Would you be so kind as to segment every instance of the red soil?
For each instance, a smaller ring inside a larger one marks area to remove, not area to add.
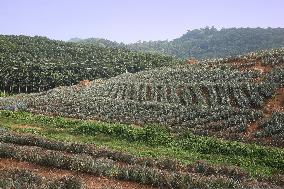
[[[255,59],[245,60],[233,60],[226,63],[224,64],[230,64],[235,67],[241,71],[247,71],[251,70],[253,71],[257,71],[261,74],[263,75],[271,71],[272,67],[271,65],[265,65],[265,66],[261,64],[261,60],[259,59],[257,59],[253,58]],[[256,78],[255,82],[261,82],[262,78],[263,77]]]
[[[268,65],[264,66],[260,64],[262,63],[259,61],[257,61],[256,64],[251,66],[247,67],[248,70],[253,70],[258,71],[262,74],[269,73],[267,72],[271,71],[272,67]]]
[[[284,112],[284,88],[279,88],[275,93],[274,97],[273,97],[267,101],[266,105],[263,108],[264,113],[264,117],[267,118],[271,117],[272,113],[275,112]],[[258,124],[260,120],[257,121],[252,123],[248,126],[248,127],[245,133],[245,136],[250,137],[252,133],[258,129]]]
[[[129,188],[138,189],[152,189],[153,187],[148,186],[137,183],[124,181],[120,181],[103,177],[98,177],[78,172],[47,167],[36,165],[25,162],[21,162],[16,160],[5,158],[0,158],[0,170],[20,169],[32,171],[33,172],[49,179],[60,178],[64,177],[65,176],[75,176],[81,179],[83,183],[85,183],[86,187],[92,189],[98,189],[106,187],[115,187],[129,189]]]
[[[284,112],[284,86],[283,88],[279,88],[276,92],[274,97],[268,101],[265,107],[264,108],[264,112],[268,114],[272,114],[271,113],[276,111],[280,112]]]
[[[252,133],[254,133],[258,128],[258,121],[251,123],[247,128],[247,129],[245,133],[246,138],[247,137],[250,137]]]
[[[260,72],[263,75],[269,72],[273,68],[269,65],[265,66],[261,65],[261,60],[255,59],[245,61],[243,60],[233,60],[228,62],[227,64],[230,64],[237,67],[240,71],[245,71],[252,70]],[[269,99],[266,104],[263,108],[265,118],[266,118],[270,117],[273,112],[277,111],[284,112],[284,88],[279,88],[276,92],[273,98]],[[260,120],[257,121],[252,123],[248,126],[248,127],[245,133],[245,136],[250,138],[251,134],[258,129],[258,124]],[[259,77],[255,79],[255,82],[261,82],[263,77]],[[253,62],[253,64],[247,64],[251,62]]]

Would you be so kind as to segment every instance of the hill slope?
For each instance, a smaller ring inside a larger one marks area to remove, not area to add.
[[[93,80],[99,78],[109,78],[127,72],[135,72],[163,66],[173,65],[182,62],[169,56],[159,55],[155,55],[147,53],[133,52],[124,48],[117,48],[105,47],[89,44],[78,44],[53,40],[43,37],[11,36],[0,35],[0,81],[0,91],[4,91],[12,93],[23,92],[32,92],[50,89],[55,87],[75,84],[84,79]]]
[[[36,94],[15,96],[10,98],[2,98],[0,102],[0,109],[18,109],[38,113],[59,115],[87,119],[97,119],[109,121],[116,121],[130,123],[157,123],[165,125],[176,132],[189,131],[201,135],[212,135],[224,138],[235,139],[246,141],[254,141],[262,143],[283,146],[284,137],[283,120],[283,82],[284,49],[259,52],[228,59],[209,60],[195,64],[182,65],[139,72],[134,74],[128,73],[114,77],[99,83],[94,82],[68,87],[63,87]],[[273,103],[280,100],[278,104]]]
[[[137,73],[126,73],[100,81],[82,82],[77,85],[60,87],[39,93],[16,95],[0,99],[0,187],[26,186],[26,188],[135,188],[144,189],[161,188],[178,189],[199,188],[203,189],[220,188],[283,188],[284,164],[284,49],[269,50],[225,59],[211,59],[200,62],[189,61],[190,64],[159,68]]]

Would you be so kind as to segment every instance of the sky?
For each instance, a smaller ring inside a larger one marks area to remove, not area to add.
[[[0,0],[0,34],[15,35],[27,35],[31,36],[38,35],[60,40],[68,40],[75,37],[84,38],[96,37],[103,38],[119,42],[131,43],[131,42],[155,40],[171,40],[180,36],[190,30],[214,26],[219,29],[223,28],[238,27],[284,27],[284,0]]]

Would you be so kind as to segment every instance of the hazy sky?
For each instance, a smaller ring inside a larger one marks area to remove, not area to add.
[[[214,26],[218,28],[239,27],[284,27],[284,0],[0,0],[0,34],[9,34],[40,35],[55,39],[67,40],[73,37],[87,38],[90,37],[100,37],[121,42],[135,42],[139,40],[160,40],[177,38],[188,30],[210,26]]]

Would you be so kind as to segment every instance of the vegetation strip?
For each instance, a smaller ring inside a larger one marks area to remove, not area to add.
[[[195,164],[185,166],[178,162],[171,159],[157,159],[146,157],[148,158],[140,158],[130,154],[117,151],[110,150],[105,148],[99,148],[93,145],[70,143],[59,142],[31,135],[11,133],[12,132],[5,132],[1,131],[0,142],[11,143],[21,145],[35,146],[51,150],[63,151],[71,153],[80,154],[86,154],[91,156],[95,158],[107,158],[128,164],[145,166],[150,167],[172,171],[179,171],[195,173],[203,173],[207,175],[211,174],[218,175],[222,174],[223,175],[238,180],[248,176],[247,173],[235,167],[221,166],[213,166],[209,165],[204,162],[200,161]]]
[[[85,143],[95,142],[98,146],[107,146],[112,149],[126,152],[137,156],[142,156],[144,160],[147,159],[147,166],[152,161],[147,158],[162,159],[162,163],[165,160],[170,159],[175,162],[177,160],[187,167],[188,164],[196,166],[195,162],[202,159],[208,168],[207,163],[211,164],[213,163],[217,170],[224,165],[227,167],[229,165],[235,165],[248,172],[250,176],[257,177],[273,178],[272,180],[278,178],[276,174],[283,174],[283,170],[262,165],[255,164],[255,158],[231,155],[211,154],[205,154],[193,151],[189,149],[184,150],[179,147],[172,146],[158,145],[157,142],[148,144],[142,141],[133,141],[129,143],[126,139],[113,137],[115,135],[101,134],[99,131],[95,136],[88,134],[84,136],[73,133],[74,128],[76,128],[87,123],[93,124],[94,127],[101,124],[105,125],[106,128],[124,126],[132,129],[132,127],[121,124],[112,124],[100,122],[89,122],[78,120],[74,120],[58,117],[50,117],[37,115],[33,115],[29,113],[21,112],[14,112],[0,111],[0,119],[6,123],[7,128],[14,124],[25,124],[36,125],[36,127],[42,128],[42,130],[34,129],[17,128],[16,130],[20,132],[29,132],[42,135],[46,137],[62,141],[65,141]],[[275,149],[271,148],[263,147],[264,150]],[[236,143],[244,146],[245,147],[251,145]],[[282,150],[276,148],[281,154]],[[137,164],[143,165],[143,161]],[[144,128],[136,128],[140,130]],[[170,168],[167,165],[166,169]],[[153,135],[160,135],[157,133]],[[161,130],[165,132],[165,129]],[[172,137],[176,137],[173,134]],[[120,156],[116,157],[120,159]],[[217,164],[223,164],[220,166]]]
[[[194,151],[205,154],[222,154],[228,156],[237,156],[249,158],[253,163],[278,169],[284,171],[284,150],[277,148],[272,148],[249,144],[242,144],[244,143],[226,141],[209,137],[202,137],[190,134],[184,134],[180,136],[175,136],[165,129],[158,126],[148,126],[141,128],[134,128],[130,126],[121,124],[112,124],[100,122],[90,122],[75,120],[71,120],[59,117],[54,119],[44,116],[39,116],[26,113],[18,112],[0,111],[0,116],[3,116],[21,119],[30,119],[33,121],[37,121],[44,123],[55,123],[55,127],[63,127],[76,134],[95,135],[99,133],[125,140],[132,142],[142,142],[152,146],[156,146],[163,145],[172,147],[176,147],[191,151]]]
[[[32,172],[27,170],[17,169],[13,169],[5,170],[7,169],[3,170],[0,170],[0,187],[5,189],[6,188],[24,188],[35,189],[42,188],[49,189],[62,188],[83,189],[85,188],[83,183],[77,178],[73,177],[63,177],[59,179],[48,179]]]
[[[25,161],[46,166],[52,166],[58,168],[80,171],[100,176],[105,176],[122,180],[134,181],[146,184],[167,188],[182,188],[195,187],[210,188],[218,186],[227,187],[231,188],[236,187],[238,183],[229,178],[214,176],[209,177],[193,174],[183,174],[176,172],[169,172],[137,165],[133,166],[117,166],[108,160],[98,159],[93,159],[89,156],[83,155],[68,155],[61,152],[47,150],[36,147],[31,147],[12,145],[13,144],[0,143],[0,157],[9,158],[14,158],[18,160]]]

